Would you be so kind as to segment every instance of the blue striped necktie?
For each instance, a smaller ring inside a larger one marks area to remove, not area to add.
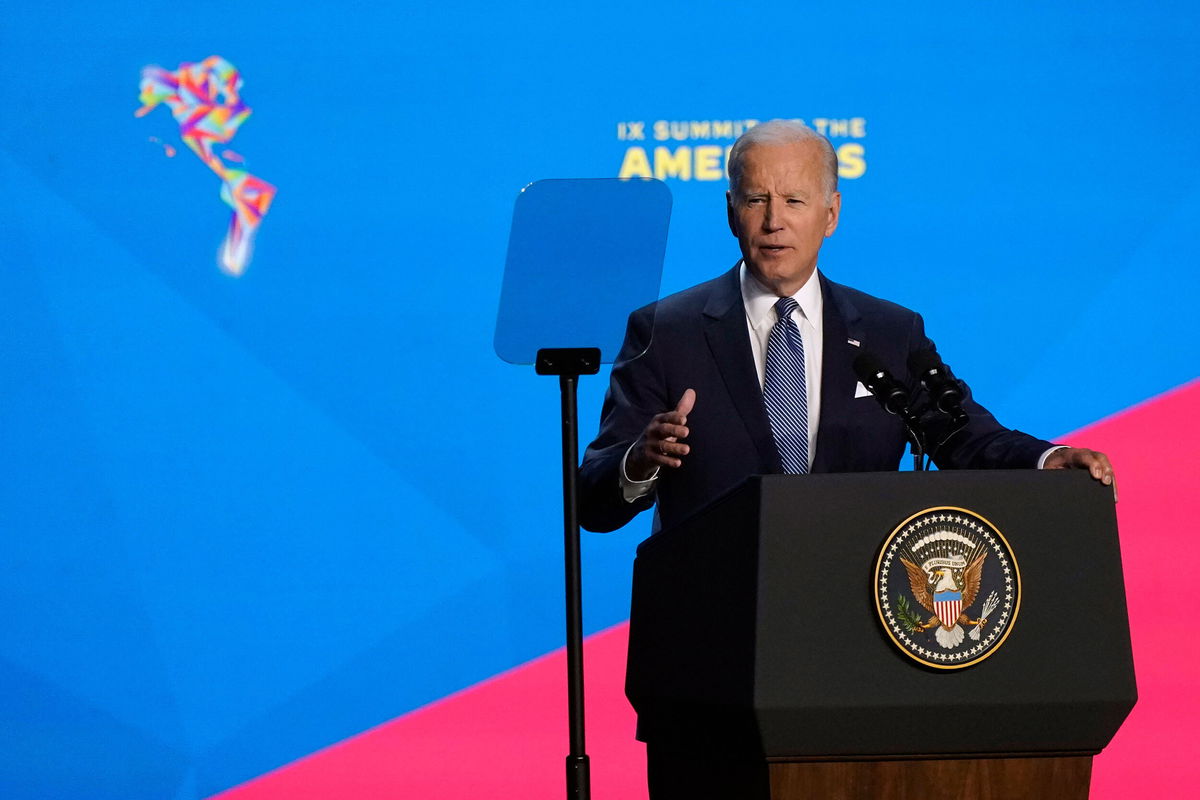
[[[767,343],[763,396],[774,439],[782,461],[784,472],[788,474],[808,474],[808,408],[805,371],[805,357],[802,337],[791,313],[799,306],[793,298],[782,298],[774,305],[778,320],[769,335]]]

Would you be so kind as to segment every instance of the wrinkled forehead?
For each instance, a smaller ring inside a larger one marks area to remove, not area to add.
[[[786,194],[824,191],[824,161],[822,152],[814,142],[790,142],[786,143],[757,143],[747,148],[743,155],[738,176],[731,175],[731,181],[739,193],[761,192],[766,191]]]

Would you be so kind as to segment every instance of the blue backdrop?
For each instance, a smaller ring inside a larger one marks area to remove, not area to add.
[[[1192,83],[1200,66],[1194,3],[1011,5],[935,3],[925,8],[653,2],[586,5],[223,3],[157,6],[105,0],[61,11],[0,1],[0,570],[0,793],[7,797],[198,797],[227,787],[552,649],[562,641],[557,399],[555,383],[495,359],[492,338],[512,203],[519,187],[538,178],[660,174],[675,196],[662,290],[677,290],[728,269],[739,255],[725,224],[720,169],[738,123],[795,117],[830,131],[844,163],[842,226],[820,256],[831,278],[920,309],[945,358],[1002,421],[1050,437],[1124,408],[1198,375],[1193,321],[1200,201]],[[229,146],[279,191],[259,229],[253,261],[239,279],[220,272],[214,258],[229,216],[217,177],[180,143],[179,127],[164,107],[137,119],[139,70],[150,63],[173,69],[217,54],[239,68],[251,114]],[[643,520],[618,535],[585,539],[587,627],[592,632],[627,617],[632,549],[647,530]],[[584,380],[580,412],[591,432],[606,378]]]

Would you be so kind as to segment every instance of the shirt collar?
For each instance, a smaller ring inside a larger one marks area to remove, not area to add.
[[[774,311],[774,306],[779,297],[762,285],[752,274],[742,260],[739,269],[742,296],[748,320],[753,328],[760,329],[764,325],[773,326],[777,320]],[[799,307],[800,314],[816,327],[820,317],[822,302],[818,274],[815,269],[812,275],[793,297]]]

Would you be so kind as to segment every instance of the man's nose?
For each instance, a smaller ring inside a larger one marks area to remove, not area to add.
[[[781,226],[777,207],[773,200],[769,199],[765,202],[765,207],[762,219],[762,229],[767,232],[779,230]]]

